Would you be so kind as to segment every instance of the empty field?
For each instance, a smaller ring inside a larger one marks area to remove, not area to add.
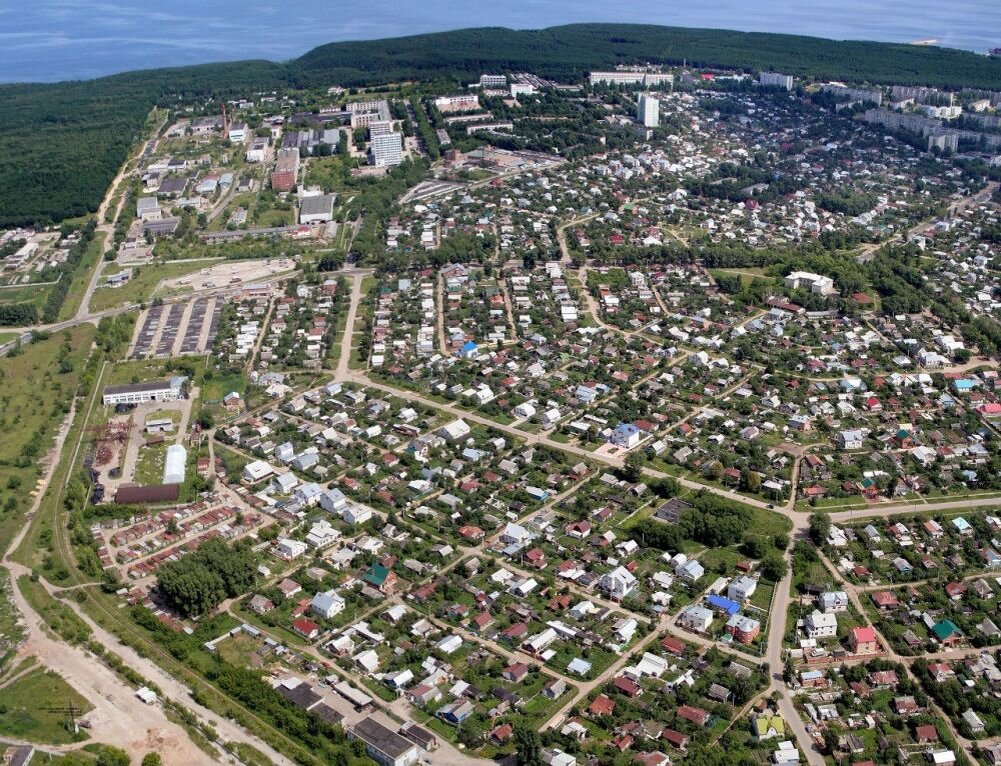
[[[19,678],[0,690],[0,735],[47,744],[65,744],[87,739],[86,734],[75,735],[68,724],[68,714],[62,710],[72,705],[79,717],[92,709],[92,705],[55,673],[36,669]]]

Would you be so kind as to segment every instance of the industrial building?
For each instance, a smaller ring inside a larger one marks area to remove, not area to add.
[[[274,169],[271,175],[271,185],[274,190],[286,192],[291,191],[295,188],[300,160],[298,148],[279,149]]]
[[[146,382],[135,384],[115,385],[105,387],[103,394],[103,405],[131,404],[139,404],[154,401],[164,402],[177,400],[182,398],[183,377],[176,377],[167,380]]]
[[[300,203],[299,218],[299,223],[303,224],[326,223],[333,219],[333,208],[336,197],[334,193],[304,197]]]

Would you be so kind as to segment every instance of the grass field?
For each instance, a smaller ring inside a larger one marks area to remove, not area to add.
[[[146,302],[153,298],[157,288],[161,281],[180,277],[197,272],[209,264],[203,260],[197,262],[152,264],[133,268],[132,276],[126,284],[119,288],[99,287],[92,295],[90,305],[91,311],[100,311],[118,307],[124,304]],[[119,273],[123,268],[113,263],[105,266],[102,276]]]
[[[49,709],[66,707],[72,704],[79,711],[78,716],[91,710],[93,706],[57,675],[39,668],[30,672],[0,690],[0,722],[0,735],[47,744],[66,744],[86,739],[86,733],[75,735],[67,724],[67,714]]]
[[[97,231],[84,256],[77,265],[73,275],[73,282],[58,315],[58,320],[65,320],[74,317],[79,309],[84,293],[89,285],[94,268],[102,268],[98,263],[102,257],[106,234]]]
[[[260,661],[255,659],[255,653],[263,644],[263,640],[241,632],[235,636],[228,638],[217,645],[217,650],[220,657],[236,667],[256,667],[260,665]]]
[[[67,363],[73,367],[70,371],[61,373],[59,359],[65,334],[58,333],[43,341],[26,345],[20,355],[0,358],[0,430],[6,436],[0,442],[0,539],[10,541],[22,523],[24,513],[33,499],[36,483],[41,471],[40,461],[50,446],[54,435],[65,415],[65,408],[76,388],[96,329],[87,323],[69,331],[70,347]]]
[[[136,463],[134,481],[142,485],[154,485],[162,482],[166,451],[168,445],[166,441],[158,444],[140,447]]]
[[[40,313],[48,297],[50,285],[39,286],[30,284],[21,286],[0,289],[0,304],[15,303],[32,303],[38,308]]]

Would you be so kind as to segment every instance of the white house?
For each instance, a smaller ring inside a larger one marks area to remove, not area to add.
[[[332,590],[316,593],[310,603],[310,609],[312,613],[325,619],[329,619],[343,611],[346,605],[345,601],[336,591]]]
[[[693,604],[683,610],[677,620],[679,625],[689,630],[700,633],[707,632],[713,621],[713,613],[708,609],[697,604]]]
[[[271,465],[263,461],[253,461],[244,466],[242,474],[243,481],[250,483],[255,483],[272,474],[274,470]]]
[[[436,648],[444,654],[449,655],[458,650],[462,645],[462,638],[455,634],[444,637],[435,644]]]
[[[727,597],[732,600],[738,603],[743,603],[750,599],[756,590],[757,582],[754,578],[745,575],[738,578],[729,584],[727,591]]]
[[[468,424],[463,419],[457,419],[439,429],[438,435],[447,441],[456,441],[468,436],[471,430]]]
[[[321,495],[319,501],[320,507],[327,512],[332,513],[341,514],[349,503],[346,497],[338,488],[331,488],[324,491]]]
[[[319,501],[322,494],[322,489],[317,483],[307,483],[301,485],[295,489],[293,495],[295,500],[308,507],[315,506]]]
[[[326,548],[336,542],[341,536],[339,531],[335,528],[325,519],[318,519],[312,526],[306,538],[306,542],[311,548],[318,549]]]
[[[848,595],[843,591],[822,592],[818,599],[818,606],[821,611],[827,614],[847,611],[848,607]]]
[[[625,567],[619,566],[610,572],[603,575],[599,583],[599,587],[608,594],[611,598],[619,600],[628,596],[636,586],[637,580]]]
[[[289,495],[295,487],[299,485],[299,479],[291,472],[287,473],[278,475],[273,478],[270,484],[272,490],[275,494],[282,495]]]
[[[290,561],[298,558],[305,554],[307,549],[306,543],[288,538],[281,537],[277,539],[273,550],[276,556],[285,560]]]
[[[807,637],[812,639],[832,637],[836,635],[838,625],[836,616],[833,614],[826,614],[818,610],[814,610],[804,621],[804,629]]]
[[[372,511],[368,507],[352,504],[343,511],[343,518],[346,523],[354,525],[362,524],[368,521],[372,516]]]

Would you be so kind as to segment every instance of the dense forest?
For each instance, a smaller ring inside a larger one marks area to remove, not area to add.
[[[826,40],[801,36],[626,24],[575,24],[536,30],[517,31],[503,28],[479,28],[377,41],[340,42],[318,47],[292,63],[293,74],[306,85],[327,83],[331,79],[345,85],[361,85],[391,79],[471,78],[485,71],[526,69],[555,78],[579,78],[590,68],[635,62],[649,62],[742,68],[752,70],[771,69],[807,77],[857,81],[993,88],[1001,81],[1001,61],[954,49],[868,42]]]
[[[133,72],[84,82],[2,85],[0,91],[4,117],[0,130],[0,226],[58,221],[96,210],[109,183],[141,131],[148,112],[155,105],[169,107],[185,99],[236,96],[264,90],[330,85],[358,86],[403,79],[470,80],[485,71],[530,70],[553,78],[580,79],[588,69],[638,62],[780,70],[805,77],[938,86],[996,88],[1001,81],[1001,61],[954,49],[849,41],[839,42],[798,36],[665,27],[645,25],[577,24],[538,30],[517,31],[500,28],[482,28],[375,41],[342,42],[319,47],[296,60],[282,64],[254,61]]]

